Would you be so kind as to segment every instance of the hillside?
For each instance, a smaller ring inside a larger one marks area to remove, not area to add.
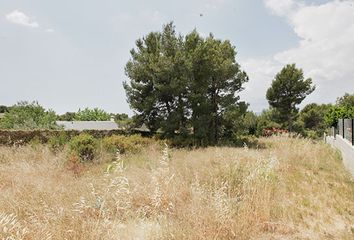
[[[103,151],[93,164],[68,163],[66,151],[54,154],[46,146],[0,147],[0,239],[201,239],[354,239],[354,181],[343,167],[339,154],[324,143],[298,138],[291,138],[283,136],[259,139],[264,147],[259,149],[216,147],[210,147],[205,149],[187,150],[170,149],[164,146],[153,145],[136,154],[115,156],[115,162],[111,163],[113,156]]]

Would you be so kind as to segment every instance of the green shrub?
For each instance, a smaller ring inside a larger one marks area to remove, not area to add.
[[[146,146],[151,143],[151,139],[150,138],[142,137],[142,136],[138,134],[133,134],[135,135],[131,135],[126,137],[129,142],[135,145],[142,146]]]
[[[29,145],[34,149],[38,149],[38,147],[42,144],[41,139],[37,136],[36,136],[29,141]]]
[[[54,152],[57,152],[63,150],[64,147],[68,141],[68,137],[66,133],[64,132],[60,132],[59,135],[53,136],[49,138],[48,143],[49,148]]]
[[[316,140],[314,139],[320,139],[321,136],[319,135],[321,134],[313,130],[306,130],[304,136],[308,138]]]
[[[80,157],[81,161],[91,161],[94,159],[96,152],[97,145],[97,141],[95,138],[88,134],[84,133],[80,134],[80,135],[73,137],[69,143],[70,152],[76,154]]]
[[[122,135],[113,135],[109,137],[105,137],[103,140],[103,147],[107,150],[111,152],[114,152],[118,150],[122,153],[128,153],[126,152],[134,153],[139,152],[143,147],[148,145],[151,141],[152,140],[148,138],[144,138],[139,135],[124,136]]]

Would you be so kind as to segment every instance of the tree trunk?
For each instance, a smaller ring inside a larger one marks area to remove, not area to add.
[[[215,78],[212,78],[212,87],[211,92],[212,92],[211,96],[212,104],[212,108],[213,120],[212,118],[213,126],[213,144],[217,144],[218,142],[218,134],[219,136],[218,130],[219,126],[218,119],[218,104],[217,99],[218,95],[216,87]]]

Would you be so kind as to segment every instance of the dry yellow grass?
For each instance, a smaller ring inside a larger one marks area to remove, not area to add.
[[[102,153],[96,164],[68,168],[66,153],[62,152],[55,155],[44,146],[14,148],[0,147],[0,239],[164,239],[354,239],[354,183],[349,174],[344,170],[338,154],[325,144],[302,139],[284,137],[261,139],[267,147],[259,150],[244,148],[212,148],[193,150],[175,150],[150,147],[140,154],[128,156],[118,156],[114,164],[110,163],[112,156]]]

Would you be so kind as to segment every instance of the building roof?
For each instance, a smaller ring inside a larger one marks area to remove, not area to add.
[[[64,127],[64,130],[76,130],[80,131],[85,130],[114,130],[119,129],[117,124],[115,122],[111,121],[56,121],[56,124]]]

